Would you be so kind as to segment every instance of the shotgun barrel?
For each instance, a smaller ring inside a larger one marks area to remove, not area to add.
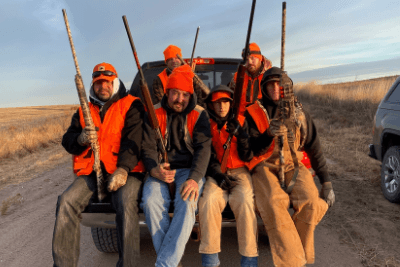
[[[73,42],[66,11],[65,9],[62,9],[63,14],[72,53],[73,58],[75,65],[77,74],[75,76],[75,82],[83,115],[86,126],[95,127],[90,111],[86,94],[81,75],[80,70],[77,59],[75,48]],[[94,160],[93,169],[95,171],[97,180],[98,198],[99,202],[102,202],[106,196],[106,182],[103,175],[100,164],[100,147],[98,142],[97,133],[96,138],[94,142],[91,143],[91,147],[93,151],[94,156]]]
[[[235,88],[234,92],[232,108],[233,108],[233,117],[237,122],[239,117],[240,111],[241,100],[243,92],[243,86],[245,75],[246,68],[245,66],[248,56],[250,39],[255,8],[256,0],[253,0],[251,10],[248,28],[246,39],[245,48],[243,59],[238,68]],[[238,130],[240,126],[238,126],[234,131],[230,133],[227,140],[223,146],[224,150],[223,156],[221,162],[221,170],[224,174],[227,169],[227,162],[230,151],[231,143],[233,137]]]
[[[125,15],[122,16],[125,27],[128,37],[132,50],[138,70],[141,78],[140,80],[141,84],[141,91],[144,102],[149,119],[150,124],[154,131],[156,136],[158,147],[161,153],[164,163],[168,163],[168,157],[167,152],[164,141],[161,131],[160,127],[159,122],[156,116],[154,107],[149,91],[147,83],[144,76],[143,71],[139,62],[136,49],[133,40],[127,19]],[[175,183],[168,183],[168,186],[170,193],[171,198],[173,198],[175,193]]]

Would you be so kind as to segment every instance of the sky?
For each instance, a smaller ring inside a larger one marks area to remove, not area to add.
[[[79,104],[74,81],[75,68],[61,9],[66,9],[79,65],[86,90],[90,87],[92,69],[97,63],[106,62],[113,64],[126,87],[130,87],[137,70],[122,19],[126,15],[137,51],[140,63],[163,59],[163,51],[170,43],[179,46],[184,57],[190,57],[197,26],[200,30],[195,55],[203,57],[239,57],[245,44],[252,0],[170,0],[166,1],[102,0],[1,0],[0,17],[0,72],[2,76],[0,83],[0,108],[45,105]],[[287,4],[285,68],[295,83],[316,80],[322,83],[358,80],[400,74],[400,7],[397,1],[376,0],[288,0]],[[280,66],[282,1],[257,0],[250,42],[255,42],[260,46],[262,54],[271,60],[274,66]]]

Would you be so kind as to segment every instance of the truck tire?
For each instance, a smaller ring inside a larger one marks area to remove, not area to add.
[[[391,146],[387,151],[384,156],[382,163],[381,172],[381,187],[383,194],[388,201],[395,203],[400,203],[400,146]]]
[[[110,253],[114,253],[118,252],[117,239],[117,233],[116,229],[110,228],[100,228],[92,227],[91,230],[92,237],[95,245],[97,249],[101,252]]]

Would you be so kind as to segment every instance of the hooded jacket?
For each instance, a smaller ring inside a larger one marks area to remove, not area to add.
[[[179,113],[176,112],[168,106],[168,102],[167,95],[164,95],[160,104],[162,109],[164,109],[167,115],[166,117],[167,121],[158,123],[165,124],[168,134],[166,138],[166,148],[171,169],[190,168],[188,179],[192,179],[198,182],[205,176],[211,152],[211,138],[209,118],[207,112],[202,108],[198,106],[197,110],[201,110],[193,129],[191,140],[193,142],[189,148],[185,136],[185,131],[184,127],[188,114],[192,112],[196,106],[196,96],[194,93],[189,101],[189,103],[185,110]],[[155,132],[150,125],[147,116],[145,116],[145,123],[142,147],[143,162],[148,172],[159,164],[159,154],[157,147]]]
[[[134,169],[140,160],[143,129],[144,107],[140,100],[134,100],[126,113],[124,127],[121,132],[121,139],[120,148],[118,153],[117,166],[122,168],[129,172]],[[77,139],[80,134],[81,134],[82,130],[79,108],[72,118],[71,124],[67,131],[62,138],[62,144],[68,153],[75,155],[81,155],[87,148],[87,146],[82,146],[78,144]],[[119,82],[119,87],[111,98],[104,103],[96,98],[92,87],[90,90],[90,94],[89,98],[91,103],[99,108],[99,115],[102,123],[109,108],[115,103],[128,95],[124,85],[121,80]],[[101,161],[103,171],[105,171],[104,165]]]
[[[311,117],[307,111],[303,110],[306,118],[307,126],[307,130],[306,139],[304,145],[304,150],[310,159],[312,168],[313,168],[321,183],[330,181],[328,173],[326,161],[321,147],[316,127]],[[258,156],[267,153],[268,150],[274,138],[270,136],[266,132],[262,134],[259,132],[255,122],[251,115],[247,111],[245,112],[246,122],[247,122],[243,127],[250,137],[246,145],[239,147],[239,156],[245,161],[250,161],[254,156]],[[267,112],[269,118],[274,118],[278,109],[277,103],[272,100],[267,93],[263,89],[262,94],[262,98],[260,102]],[[245,140],[241,140],[242,142],[246,142]]]

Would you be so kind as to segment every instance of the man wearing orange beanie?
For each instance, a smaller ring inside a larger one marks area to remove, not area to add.
[[[182,57],[181,49],[174,45],[169,45],[164,51],[165,62],[167,66],[153,81],[152,87],[155,100],[154,105],[160,102],[165,92],[166,86],[168,82],[168,78],[173,70],[178,67],[181,66],[181,62],[177,56],[177,54]],[[194,91],[197,96],[197,104],[204,107],[201,88],[197,83],[193,81],[193,85]]]
[[[161,133],[164,139],[168,156],[168,163],[160,163],[159,158],[159,153],[156,142],[155,133],[145,117],[145,126],[143,139],[142,152],[143,161],[146,169],[150,175],[144,184],[142,201],[141,206],[144,212],[157,256],[156,266],[178,266],[184,252],[185,246],[188,240],[194,224],[198,198],[201,194],[205,180],[205,176],[211,152],[211,134],[209,117],[206,111],[196,104],[196,96],[193,89],[193,72],[187,64],[176,68],[170,73],[166,88],[166,92],[161,101],[155,107],[155,112],[160,125]],[[175,195],[171,197],[169,192],[167,183],[175,182],[176,186]],[[170,203],[174,199],[174,215],[171,222],[168,214]]]
[[[241,100],[241,114],[244,114],[245,108],[249,105],[253,103],[258,99],[262,98],[261,89],[261,82],[264,72],[272,67],[271,61],[261,54],[261,51],[259,47],[256,43],[251,43],[249,46],[249,53],[247,56],[245,78],[243,84],[243,92]],[[237,73],[236,72],[229,86],[233,90],[235,90],[236,84]],[[242,56],[244,58],[244,53],[245,49],[243,49]]]

